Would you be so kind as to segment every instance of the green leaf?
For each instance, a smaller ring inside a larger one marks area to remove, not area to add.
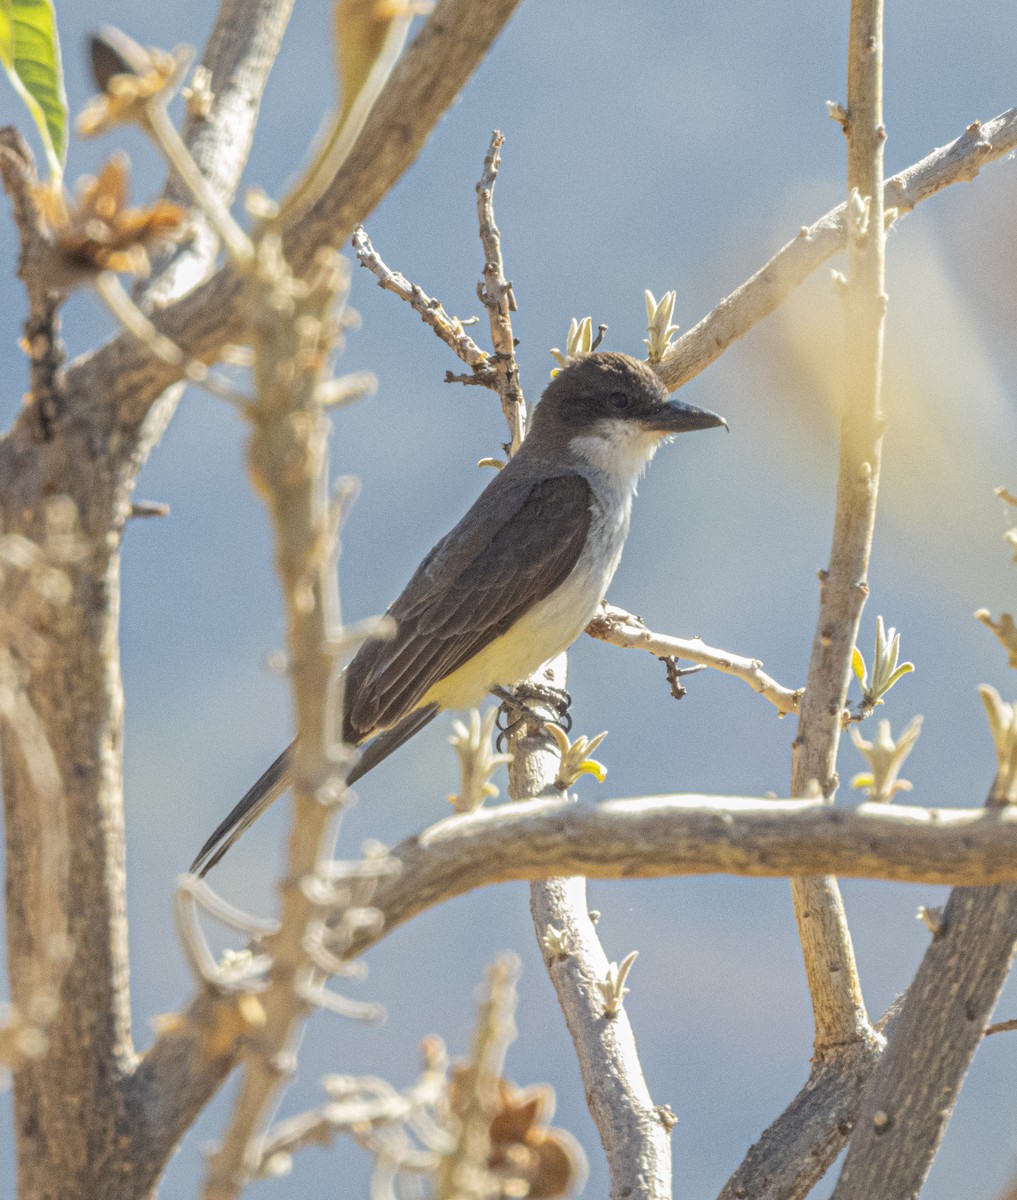
[[[885,686],[884,691],[888,691],[905,675],[915,670],[914,663],[906,662],[899,666],[887,680]]]
[[[0,0],[0,60],[14,87],[26,105],[40,132],[53,182],[58,183],[62,178],[67,136],[67,108],[53,0]]]

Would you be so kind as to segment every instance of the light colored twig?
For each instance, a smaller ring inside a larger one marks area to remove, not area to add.
[[[674,657],[700,664],[741,679],[776,707],[780,716],[797,712],[803,689],[789,690],[763,672],[760,660],[746,658],[707,645],[699,638],[683,639],[650,631],[638,617],[605,602],[601,611],[585,630],[590,636],[617,646],[643,649],[657,657]]]
[[[1017,626],[1012,615],[1008,613],[1002,613],[998,621],[993,619],[988,609],[979,609],[974,614],[975,618],[981,622],[994,633],[1008,654],[1010,667],[1017,670]]]
[[[997,756],[997,772],[990,792],[988,804],[998,806],[1017,804],[1017,703],[1005,703],[998,692],[989,685],[980,685],[978,689],[985,709]]]
[[[293,1155],[305,1147],[328,1145],[339,1134],[346,1134],[371,1153],[388,1155],[402,1169],[406,1169],[408,1158],[417,1169],[435,1170],[438,1160],[438,1150],[448,1150],[449,1140],[447,1132],[431,1115],[446,1102],[447,1082],[443,1053],[434,1063],[426,1063],[418,1082],[403,1091],[397,1091],[385,1081],[377,1078],[325,1077],[324,1085],[330,1096],[329,1102],[318,1108],[279,1122],[266,1136],[262,1161],[258,1171],[258,1178],[276,1177],[288,1169]],[[415,1144],[422,1139],[409,1137],[407,1130],[425,1135],[423,1152]]]
[[[511,432],[510,457],[519,447],[526,433],[526,405],[521,388],[510,314],[516,310],[516,302],[511,283],[505,277],[499,230],[494,220],[493,194],[500,164],[500,151],[505,138],[497,129],[492,135],[490,146],[484,161],[482,176],[476,187],[480,237],[485,257],[482,279],[477,288],[477,296],[488,310],[491,332],[497,388],[501,400],[503,412]]]
[[[875,519],[884,421],[881,406],[882,345],[886,303],[884,288],[885,258],[882,97],[882,0],[852,0],[848,52],[848,102],[844,127],[848,149],[848,233],[849,277],[845,292],[847,380],[840,426],[840,455],[832,545],[828,568],[821,574],[819,610],[792,757],[791,793],[804,796],[813,788],[832,802],[837,786],[836,761],[851,670],[851,661],[868,586],[867,575]],[[843,903],[834,878],[792,880],[792,893],[815,1019],[815,1051],[820,1056],[827,1048],[873,1036],[865,1009]]]
[[[122,326],[146,346],[154,356],[175,367],[179,367],[184,379],[202,388],[210,394],[240,408],[245,407],[251,398],[238,391],[224,378],[216,374],[204,362],[188,358],[182,349],[160,333],[151,320],[143,313],[123,287],[117,275],[111,271],[103,271],[96,277],[95,287],[99,296]]]
[[[842,203],[811,225],[803,226],[798,235],[692,328],[676,340],[671,351],[657,370],[669,390],[677,389],[703,371],[752,328],[777,308],[789,294],[832,256],[846,249],[848,203]],[[899,215],[911,212],[916,206],[952,184],[973,180],[985,165],[1011,153],[1017,146],[1017,108],[1013,108],[986,122],[973,121],[961,136],[886,181],[883,192],[885,210],[896,209]]]
[[[429,296],[418,285],[410,283],[401,273],[392,270],[384,263],[362,226],[358,226],[352,234],[352,245],[360,264],[376,277],[379,286],[406,301],[450,348],[459,359],[476,371],[489,369],[490,357],[466,332],[461,320],[448,314],[439,300]]]
[[[197,165],[167,112],[165,99],[160,94],[146,105],[146,119],[143,126],[160,148],[173,169],[227,248],[234,261],[242,267],[249,267],[253,259],[254,249],[250,239],[237,223],[217,190]]]

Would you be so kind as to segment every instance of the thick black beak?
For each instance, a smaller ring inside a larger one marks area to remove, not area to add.
[[[726,420],[717,414],[672,398],[654,412],[640,416],[645,429],[667,433],[680,433],[720,426],[728,428]]]

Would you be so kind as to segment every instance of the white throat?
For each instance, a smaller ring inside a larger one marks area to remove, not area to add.
[[[593,432],[574,437],[569,441],[570,450],[601,475],[615,488],[634,492],[637,484],[664,438],[661,433],[640,428],[637,424],[604,419],[594,427]]]

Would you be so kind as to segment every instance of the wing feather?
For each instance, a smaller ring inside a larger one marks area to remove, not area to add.
[[[489,486],[459,524],[427,555],[408,585],[388,611],[398,626],[394,640],[366,644],[347,667],[345,740],[354,744],[400,721],[437,682],[456,671],[506,630],[535,604],[553,592],[573,571],[585,544],[595,500],[588,481],[578,473],[548,477],[514,476],[510,463]]]

